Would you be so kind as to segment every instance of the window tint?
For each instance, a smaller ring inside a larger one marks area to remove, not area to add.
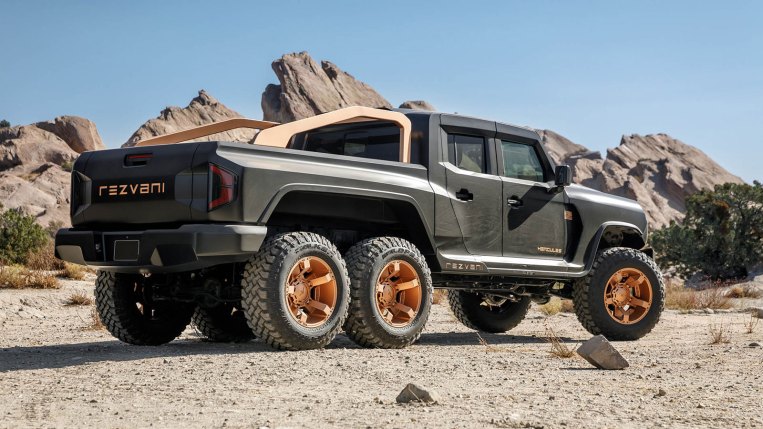
[[[504,176],[512,178],[540,182],[544,182],[544,171],[534,146],[506,141],[502,141],[502,151],[504,163]]]
[[[481,173],[487,172],[486,165],[486,153],[485,140],[483,137],[460,135],[448,135],[448,149],[449,153],[448,158],[450,163],[461,169]]]
[[[316,152],[392,161],[399,161],[400,137],[400,130],[395,124],[389,125],[350,130],[342,129],[330,131],[311,132],[306,135],[303,150]]]

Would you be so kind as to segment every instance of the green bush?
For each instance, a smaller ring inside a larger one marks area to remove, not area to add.
[[[48,243],[49,236],[45,229],[38,225],[34,216],[28,215],[19,209],[10,209],[0,214],[0,262],[7,264],[24,264],[30,254],[38,250]]]
[[[11,125],[9,121],[2,119],[4,120],[0,120],[0,128],[10,127]]]
[[[657,261],[662,265],[675,267],[679,273],[688,276],[698,273],[704,274],[713,280],[738,278],[746,276],[750,268],[763,263],[763,185],[756,181],[753,185],[728,183],[716,186],[714,190],[701,191],[689,197],[686,202],[687,211],[685,219],[680,223],[673,222],[668,226],[655,232],[652,237],[652,244],[657,255]]]

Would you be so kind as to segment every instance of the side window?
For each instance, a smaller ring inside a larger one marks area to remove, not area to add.
[[[486,173],[486,146],[484,137],[462,135],[452,134],[448,134],[448,161],[457,167],[464,170],[480,173]]]
[[[541,182],[545,181],[544,174],[544,170],[537,153],[536,149],[531,145],[524,144],[507,141],[501,141],[504,164],[504,176],[507,177],[531,181]]]

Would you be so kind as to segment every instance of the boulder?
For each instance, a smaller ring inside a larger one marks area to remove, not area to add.
[[[87,119],[76,116],[60,116],[51,121],[41,122],[34,124],[37,127],[52,133],[60,138],[73,150],[78,153],[86,151],[100,150],[105,148],[100,136],[94,123]]]
[[[615,370],[619,370],[629,367],[628,363],[623,357],[608,341],[603,335],[597,335],[581,344],[576,350],[578,354],[598,369]]]
[[[70,173],[58,165],[51,163],[46,163],[29,172],[17,168],[0,172],[0,198],[4,209],[20,208],[28,214],[36,216],[38,223],[45,227],[52,224],[65,226],[70,224],[69,212],[70,194]]]
[[[398,107],[402,109],[407,109],[433,112],[437,110],[435,107],[426,101],[422,100],[410,100],[404,102]]]
[[[197,97],[193,98],[187,107],[183,108],[177,107],[166,107],[157,118],[149,120],[136,130],[122,147],[134,146],[137,142],[152,137],[180,131],[215,122],[242,117],[238,112],[234,111],[218,101],[204,90],[200,90]],[[201,141],[217,141],[250,142],[256,134],[257,130],[245,129],[236,129],[197,139]]]
[[[351,106],[364,106],[378,108],[392,108],[391,104],[367,84],[363,83],[330,62],[323,60],[319,66],[307,52],[286,54],[271,64],[280,84],[269,84],[263,93],[261,104],[265,120],[284,123]]]
[[[399,394],[396,398],[397,403],[419,402],[424,403],[439,403],[440,401],[439,395],[432,391],[410,382]]]

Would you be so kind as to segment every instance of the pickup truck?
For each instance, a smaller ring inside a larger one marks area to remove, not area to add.
[[[449,304],[457,319],[469,328],[494,333],[506,332],[521,323],[532,302],[545,303],[553,296],[572,300],[577,317],[588,331],[615,340],[635,340],[647,334],[657,323],[664,305],[664,283],[647,245],[647,218],[638,203],[571,183],[571,167],[552,163],[535,130],[454,114],[352,107],[285,124],[243,119],[225,121],[144,141],[133,147],[82,153],[72,168],[71,228],[59,230],[55,239],[56,256],[64,260],[99,268],[95,289],[97,312],[110,332],[125,343],[154,346],[174,340],[191,322],[211,341],[244,341],[257,337],[277,349],[297,350],[319,348],[329,344],[341,329],[361,347],[402,348],[419,339],[431,309],[434,288],[446,289]],[[198,138],[237,127],[260,129],[252,144],[202,140]]]

